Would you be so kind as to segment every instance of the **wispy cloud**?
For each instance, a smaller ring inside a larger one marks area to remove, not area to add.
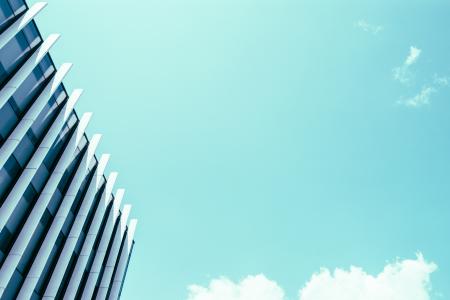
[[[366,32],[368,32],[376,35],[377,34],[383,30],[383,27],[380,25],[374,25],[367,22],[366,20],[362,19],[355,23],[355,26]]]
[[[444,76],[438,76],[436,73],[434,76],[433,83],[438,86],[444,87],[445,86],[449,86],[450,84],[450,77]]]
[[[408,98],[404,100],[401,100],[397,103],[407,105],[405,106],[416,108],[424,105],[428,105],[430,102],[430,98],[433,93],[437,92],[437,91],[434,87],[428,86],[423,86],[419,93],[412,97]]]
[[[375,300],[384,299],[407,300],[429,300],[431,296],[430,276],[437,268],[436,264],[425,261],[422,255],[418,254],[416,259],[398,261],[386,265],[381,273],[375,276],[368,274],[362,268],[352,267],[348,270],[336,269],[333,273],[328,269],[323,269],[314,275],[299,292],[298,300]],[[263,275],[249,276],[237,283],[225,278],[213,279],[207,287],[192,285],[188,288],[189,294],[187,300],[286,300],[284,291],[277,283],[268,279]]]
[[[416,62],[420,55],[422,50],[413,46],[410,47],[410,52],[405,61],[404,64],[408,66],[413,64]]]
[[[417,62],[418,59],[422,51],[422,50],[416,47],[412,46],[411,45],[409,53],[404,62],[402,65],[393,69],[393,75],[394,79],[404,84],[406,84],[410,83],[413,77],[413,73],[410,71],[410,67]]]
[[[417,108],[426,105],[430,104],[431,100],[431,95],[438,92],[441,88],[445,87],[450,86],[450,77],[446,76],[440,76],[434,73],[433,79],[428,81],[428,83],[423,86],[418,93],[411,97],[406,98],[404,97],[396,103],[412,108]],[[411,45],[409,53],[402,65],[393,69],[393,73],[394,79],[402,83],[410,86],[410,88],[413,87],[410,83],[414,75],[412,71],[410,70],[411,66],[415,64],[421,55],[422,50]]]

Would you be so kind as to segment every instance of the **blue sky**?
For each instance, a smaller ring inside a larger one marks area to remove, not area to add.
[[[94,111],[89,133],[103,133],[100,151],[112,153],[110,171],[119,171],[118,187],[126,187],[126,200],[133,204],[132,215],[139,219],[135,246],[122,299],[218,299],[209,283],[223,280],[232,289],[241,289],[246,279],[279,288],[269,300],[277,299],[299,299],[298,293],[322,267],[352,275],[351,266],[362,267],[361,279],[388,273],[390,267],[417,273],[416,286],[431,282],[432,288],[421,299],[449,299],[450,266],[448,229],[450,225],[450,139],[450,82],[449,1],[393,1],[185,0],[75,1],[51,1],[36,21],[44,37],[55,31],[63,35],[51,52],[56,64],[73,61],[74,66],[64,83],[68,89],[83,88],[85,92],[78,105],[78,112]],[[192,285],[204,288],[204,297],[192,290]],[[317,300],[322,298],[302,296],[301,300]]]

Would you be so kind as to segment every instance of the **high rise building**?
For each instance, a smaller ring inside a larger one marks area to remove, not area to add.
[[[103,175],[110,155],[96,156],[95,152],[101,136],[97,134],[90,138],[84,133],[91,117],[90,112],[79,116],[73,108],[82,93],[80,89],[68,94],[62,82],[72,64],[64,64],[56,68],[48,52],[60,37],[55,34],[42,38],[33,19],[45,7],[46,3],[36,3],[30,7],[22,0],[0,0],[0,299],[118,299],[120,295],[134,243],[135,219],[129,221],[130,205],[121,206],[124,189],[113,192],[117,173]]]

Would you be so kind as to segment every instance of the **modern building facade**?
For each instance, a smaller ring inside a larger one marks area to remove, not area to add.
[[[0,299],[118,299],[120,295],[134,243],[134,234],[137,221],[133,219],[129,220],[131,205],[121,205],[124,194],[123,188],[114,192],[117,173],[104,174],[109,158],[108,154],[97,156],[95,152],[102,136],[95,134],[89,139],[85,132],[92,113],[78,115],[74,108],[81,94],[81,89],[68,94],[62,82],[72,64],[64,64],[56,68],[48,52],[60,37],[55,34],[42,38],[33,19],[45,7],[46,3],[36,3],[30,7],[22,0],[0,0]]]

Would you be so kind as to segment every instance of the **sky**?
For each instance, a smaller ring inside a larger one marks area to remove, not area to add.
[[[450,241],[448,231],[450,227],[450,98],[450,41],[448,37],[450,2],[442,0],[375,1],[225,0],[131,0],[126,2],[114,0],[48,0],[49,4],[36,20],[42,34],[61,33],[61,38],[50,52],[56,65],[71,61],[74,66],[64,81],[67,89],[84,88],[76,111],[94,113],[87,134],[103,133],[99,152],[112,153],[108,171],[119,171],[118,186],[126,189],[124,201],[133,204],[132,216],[139,219],[135,238],[136,242],[121,299],[240,300],[429,300],[450,299]]]

